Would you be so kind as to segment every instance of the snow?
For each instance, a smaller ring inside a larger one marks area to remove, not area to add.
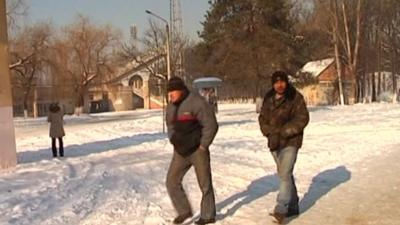
[[[309,62],[304,65],[300,72],[305,73],[310,73],[312,76],[317,77],[331,64],[333,63],[334,59],[332,58],[328,58],[326,59],[314,61]]]
[[[19,118],[15,119],[18,157],[19,164],[13,171],[0,174],[0,224],[81,225],[111,224],[150,225],[170,224],[175,214],[165,188],[165,178],[172,154],[172,148],[162,130],[162,111],[138,111],[66,117],[65,158],[52,159],[46,118],[24,120]],[[350,106],[326,107],[310,107],[311,122],[305,131],[304,145],[299,153],[295,174],[300,199],[301,215],[287,222],[293,225],[316,224],[380,224],[397,224],[400,219],[399,198],[400,179],[397,173],[400,169],[400,140],[400,104],[362,104]],[[278,179],[275,173],[275,164],[266,146],[267,142],[259,131],[254,104],[221,104],[218,118],[220,129],[210,150],[217,207],[217,224],[252,224],[256,225],[273,224],[268,212],[274,205],[278,187]],[[193,169],[184,178],[184,186],[192,202],[196,217],[199,213],[200,193]]]

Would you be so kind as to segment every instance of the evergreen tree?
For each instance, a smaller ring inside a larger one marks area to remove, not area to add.
[[[289,0],[214,0],[210,2],[210,8],[205,17],[205,21],[203,24],[203,31],[199,34],[203,41],[196,47],[195,51],[199,55],[198,59],[203,66],[203,73],[213,73],[222,77],[225,81],[225,87],[227,92],[237,94],[230,97],[256,97],[261,95],[269,85],[270,76],[276,69],[283,69],[293,74],[301,64],[296,57],[300,49],[295,39],[294,24],[294,20],[291,13],[293,6]]]

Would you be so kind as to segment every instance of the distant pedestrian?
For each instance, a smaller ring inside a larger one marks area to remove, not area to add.
[[[56,139],[58,139],[59,145],[59,156],[62,157],[64,156],[63,138],[65,135],[64,126],[63,128],[64,122],[63,118],[64,114],[62,110],[57,103],[52,103],[49,108],[48,121],[50,124],[50,129],[49,136],[51,137],[52,143],[52,149],[53,157],[57,157],[57,154]]]
[[[214,88],[210,88],[209,92],[209,96],[208,101],[210,105],[211,105],[214,110],[215,113],[218,113],[218,106],[216,93]]]
[[[209,148],[218,130],[218,126],[214,112],[212,108],[202,96],[190,92],[182,80],[177,77],[173,77],[168,82],[167,88],[170,101],[167,107],[166,118],[169,138],[174,147],[173,157],[168,172],[166,182],[168,193],[178,214],[172,223],[177,224],[181,224],[187,219],[193,216],[192,209],[186,194],[182,186],[182,179],[193,165],[202,194],[200,218],[194,223],[201,225],[215,222],[216,211],[214,191],[212,183]]]
[[[301,148],[303,140],[303,131],[309,121],[309,114],[303,96],[289,83],[288,76],[284,71],[277,71],[272,76],[271,81],[273,88],[265,95],[259,118],[259,123],[262,134],[268,138],[268,146],[277,165],[277,170],[280,180],[279,192],[277,198],[277,203],[272,214],[280,223],[286,217],[294,216],[299,214],[299,200],[293,174],[295,164],[297,157],[298,149]]]

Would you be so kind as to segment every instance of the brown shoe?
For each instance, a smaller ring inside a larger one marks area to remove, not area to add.
[[[192,217],[193,216],[192,212],[188,212],[190,213],[186,213],[178,216],[173,220],[173,224],[181,224],[187,219]]]
[[[271,213],[268,214],[271,216],[273,216],[278,224],[282,224],[284,219],[285,219],[286,215],[284,214],[279,213],[275,212]]]

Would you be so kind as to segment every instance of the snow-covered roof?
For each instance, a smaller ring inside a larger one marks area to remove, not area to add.
[[[300,71],[302,73],[309,73],[315,77],[318,77],[328,66],[334,62],[334,59],[332,58],[329,58],[321,60],[313,61],[306,63]]]

